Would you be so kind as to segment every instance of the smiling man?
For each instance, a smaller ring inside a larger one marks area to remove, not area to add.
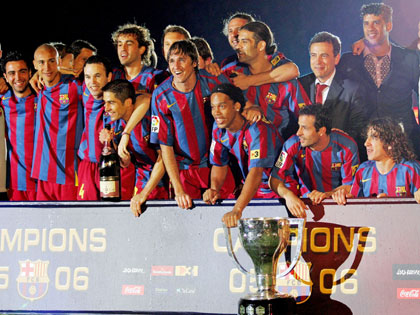
[[[363,92],[357,82],[345,78],[336,72],[336,65],[339,63],[341,50],[341,42],[338,37],[328,32],[319,32],[314,35],[310,41],[309,45],[310,65],[313,72],[298,79],[302,86],[308,96],[306,105],[318,103],[323,105],[330,114],[332,126],[332,128],[337,128],[346,132],[355,139],[358,144],[359,152],[364,151],[362,136],[362,130],[366,125],[367,121],[363,96]],[[362,160],[366,159],[363,154]]]
[[[34,64],[45,84],[38,96],[35,132],[35,145],[31,176],[38,180],[37,189],[37,200],[77,200],[77,175],[78,161],[77,153],[83,128],[83,112],[81,98],[82,93],[81,84],[71,75],[61,74],[58,69],[58,53],[55,47],[49,44],[42,44],[34,52]]]
[[[355,175],[355,178],[350,193],[340,190],[334,193],[333,198],[340,204],[345,204],[347,198],[360,197],[371,197],[375,196],[379,198],[390,197],[414,197],[417,203],[420,203],[420,164],[415,160],[415,156],[400,125],[390,118],[378,118],[371,121],[367,127],[367,138],[365,143],[367,154],[369,160],[361,164]]]
[[[150,114],[149,110],[135,127],[129,135],[130,141],[127,148],[129,153],[124,155],[120,156],[121,166],[126,167],[131,161],[131,156],[135,162],[136,172],[136,188],[134,196],[131,198],[130,207],[135,216],[141,215],[141,207],[147,199],[168,199],[168,190],[162,179],[165,173],[165,170],[160,151],[158,147],[150,143],[150,129],[151,127]],[[112,121],[120,121],[123,128],[133,114],[135,110],[136,95],[133,87],[128,80],[117,79],[106,84],[103,88],[105,109]],[[100,132],[101,141],[109,140],[114,137],[114,132],[104,129]],[[150,102],[150,96],[148,95],[143,98],[148,98]]]
[[[4,110],[6,126],[8,153],[8,189],[9,200],[14,201],[29,200],[33,201],[36,200],[36,181],[30,175],[32,167],[32,163],[34,143],[34,134],[37,97],[30,88],[29,81],[31,75],[31,71],[28,63],[20,53],[14,52],[7,55],[2,61],[2,69],[3,75],[10,88],[4,95],[0,95],[0,105]]]
[[[236,226],[245,208],[252,198],[277,198],[276,194],[268,187],[268,181],[271,171],[282,145],[282,139],[273,125],[263,120],[251,125],[241,114],[245,104],[245,100],[241,90],[231,84],[220,84],[212,91],[211,98],[212,114],[215,120],[212,134],[213,138],[210,153],[210,159],[212,164],[211,177],[211,187],[203,194],[203,200],[209,204],[215,204],[220,197],[220,190],[228,173],[230,156],[235,157],[241,170],[243,187],[232,210],[224,215],[222,221],[229,227]]]
[[[406,133],[413,146],[416,155],[420,158],[420,128],[416,121],[413,109],[413,92],[419,96],[420,61],[419,56],[416,52],[390,43],[390,33],[393,27],[392,16],[392,8],[384,3],[372,3],[361,6],[361,15],[363,22],[364,41],[365,47],[360,55],[354,55],[350,52],[343,55],[337,68],[344,76],[360,83],[365,88],[365,102],[367,110],[368,119],[380,117],[392,117],[402,123]]]
[[[160,144],[163,160],[172,185],[178,206],[184,209],[192,208],[192,199],[201,199],[202,194],[209,186],[209,151],[211,139],[212,118],[209,111],[210,107],[207,101],[213,87],[221,83],[229,83],[228,78],[222,75],[218,77],[212,76],[204,70],[198,71],[198,52],[192,40],[182,40],[173,43],[168,52],[167,57],[170,70],[172,76],[156,88],[152,96],[152,119],[151,142]],[[234,187],[226,189],[227,194],[231,191]]]
[[[359,157],[356,143],[349,135],[337,130],[331,130],[331,121],[327,111],[319,104],[306,106],[299,112],[299,128],[296,134],[290,138],[284,143],[283,148],[278,160],[273,168],[270,179],[270,188],[287,201],[286,205],[292,214],[298,217],[305,217],[308,208],[299,197],[308,198],[315,204],[319,204],[325,199],[331,197],[334,192],[340,188],[349,193],[353,180],[353,176],[359,164]]]

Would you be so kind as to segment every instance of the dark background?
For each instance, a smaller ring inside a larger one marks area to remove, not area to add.
[[[216,62],[233,53],[222,32],[223,20],[236,11],[241,11],[253,14],[256,18],[266,22],[272,30],[279,50],[298,65],[302,74],[310,72],[307,46],[311,37],[318,31],[329,31],[340,37],[342,41],[343,51],[349,51],[352,43],[362,37],[362,25],[359,13],[361,5],[372,1],[352,0],[255,0],[251,1],[203,0],[158,0],[150,1],[139,0],[135,1],[114,1],[114,3],[90,1],[63,1],[57,2],[43,1],[26,4],[20,2],[6,1],[2,2],[0,20],[0,42],[4,54],[11,50],[18,50],[26,52],[32,60],[35,48],[44,42],[61,41],[68,44],[77,39],[86,39],[98,48],[98,53],[105,55],[115,63],[119,63],[111,40],[111,33],[120,25],[131,21],[148,28],[156,42],[156,51],[159,58],[158,69],[166,66],[162,58],[160,44],[162,31],[167,24],[181,25],[187,28],[193,36],[200,36],[206,38],[213,50]],[[387,0],[394,10],[394,28],[391,34],[391,40],[403,46],[409,45],[417,36],[417,26],[420,19],[420,0]]]

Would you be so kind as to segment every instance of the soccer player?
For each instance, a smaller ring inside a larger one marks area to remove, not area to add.
[[[35,117],[37,98],[31,89],[29,83],[31,72],[28,63],[20,53],[12,52],[7,55],[2,61],[2,69],[3,75],[10,87],[4,95],[0,95],[0,105],[4,110],[7,130],[8,160],[9,189],[8,193],[10,201],[36,200],[36,180],[30,177],[32,166],[34,143]]]
[[[350,192],[340,190],[333,194],[333,199],[339,204],[345,204],[347,198],[360,197],[375,197],[379,198],[390,197],[414,197],[417,203],[420,203],[420,165],[408,143],[407,137],[400,125],[389,117],[372,119],[367,126],[367,138],[365,143],[368,159],[369,160],[361,164],[355,175],[354,181],[352,186]]]
[[[151,125],[150,112],[148,112],[130,134],[130,142],[128,146],[128,150],[134,157],[136,168],[136,193],[131,199],[130,207],[135,216],[141,215],[141,206],[147,199],[168,199],[168,186],[161,180],[165,173],[165,169],[160,152],[155,145],[150,144],[150,131]],[[135,109],[134,104],[136,100],[134,88],[127,80],[116,79],[103,87],[105,105],[105,109],[112,121],[121,120],[123,129],[125,124],[129,120]],[[101,140],[103,141],[113,136],[113,133],[105,129],[101,133]],[[121,163],[124,168],[130,162],[131,155],[122,156]]]
[[[199,60],[198,69],[205,69],[207,65],[212,63],[214,56],[213,58],[213,53],[211,48],[209,44],[204,38],[195,36],[191,39],[196,46],[199,54]]]
[[[297,129],[297,118],[299,109],[297,96],[298,92],[298,85],[297,80],[277,83],[268,83],[258,86],[251,86],[244,91],[247,100],[251,105],[246,105],[245,114],[248,120],[254,121],[263,116],[268,120],[275,125],[282,137],[286,139],[294,133]],[[232,72],[236,73],[242,72],[246,75],[263,73],[270,70],[274,67],[270,62],[268,56],[274,54],[277,48],[270,28],[263,22],[256,21],[250,22],[240,28],[239,33],[237,49],[238,58],[242,65],[238,65]],[[282,60],[278,63],[288,63],[288,60]],[[232,71],[226,71],[226,74],[230,76]]]
[[[161,71],[155,69],[155,54],[153,41],[150,36],[150,32],[147,28],[133,24],[128,23],[121,26],[112,34],[112,38],[114,45],[116,48],[121,67],[117,68],[113,70],[113,80],[118,79],[126,79],[132,83],[137,93],[152,93],[155,87],[155,75],[161,72]]]
[[[209,204],[215,204],[220,197],[220,191],[229,168],[229,151],[237,160],[241,170],[244,183],[242,190],[232,210],[224,215],[223,222],[229,227],[236,226],[238,221],[241,217],[243,211],[252,198],[276,198],[277,196],[269,187],[268,182],[271,170],[277,158],[282,146],[282,140],[275,127],[271,124],[261,120],[254,124],[250,124],[241,114],[245,104],[245,100],[241,90],[231,84],[220,84],[212,91],[211,102],[212,114],[215,120],[213,131],[213,138],[210,153],[210,160],[213,165],[211,171],[211,187],[203,194],[203,200]]]
[[[97,51],[97,48],[89,42],[85,40],[79,39],[77,39],[70,44],[70,48],[68,49],[72,52],[74,59],[73,64],[73,68],[74,74],[77,78],[80,75],[84,67],[84,65],[86,61],[90,56],[95,55],[96,55]]]
[[[102,145],[99,140],[99,133],[104,127],[104,105],[102,88],[111,81],[112,75],[112,69],[108,60],[101,56],[95,55],[88,58],[84,67],[83,105],[84,109],[84,128],[78,153],[81,160],[78,167],[79,180],[78,187],[77,200],[100,200],[99,179],[99,162],[102,149]]]
[[[306,217],[307,205],[298,197],[309,198],[314,205],[321,203],[324,199],[329,198],[337,190],[342,188],[348,193],[353,182],[353,176],[359,164],[359,158],[357,145],[351,137],[338,130],[331,130],[331,122],[328,112],[318,103],[301,109],[299,116],[299,128],[296,134],[290,138],[284,143],[283,148],[278,160],[273,168],[270,179],[270,186],[278,195],[286,200],[286,206],[295,217]]]
[[[42,78],[45,85],[38,95],[35,132],[35,144],[31,176],[38,180],[37,189],[37,200],[77,200],[77,174],[78,160],[77,153],[83,128],[83,115],[81,99],[81,84],[72,75],[62,75],[58,70],[58,52],[52,45],[42,44],[34,52],[34,65]]]
[[[296,64],[287,59],[281,52],[276,51],[272,55],[268,55],[267,58],[272,64],[273,68],[257,73],[248,74],[246,75],[240,71],[235,73],[237,75],[232,78],[232,82],[243,90],[247,89],[251,86],[256,86],[268,83],[281,82],[291,80],[299,76],[299,70]],[[221,64],[222,71],[226,71],[230,72],[240,65],[238,50],[239,39],[238,38],[240,29],[247,23],[256,21],[251,15],[243,12],[237,12],[224,21],[223,34],[227,37],[230,45],[235,52],[236,53],[224,59]],[[208,68],[211,73],[218,74],[217,69],[219,68],[213,65]]]
[[[202,195],[202,190],[209,188],[209,177],[210,173],[209,162],[209,151],[211,139],[211,130],[212,126],[211,115],[207,110],[209,106],[206,102],[213,87],[221,83],[228,83],[229,79],[224,76],[215,77],[202,70],[197,73],[198,59],[198,53],[194,43],[189,40],[184,40],[173,43],[168,52],[168,62],[172,76],[156,88],[152,96],[152,119],[151,142],[160,144],[163,160],[173,188],[178,206],[185,209],[192,208],[192,199],[199,199]]]

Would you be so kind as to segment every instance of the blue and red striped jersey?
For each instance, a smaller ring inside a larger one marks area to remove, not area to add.
[[[271,122],[276,127],[283,138],[286,139],[291,135],[287,127],[292,125],[297,126],[297,122],[299,110],[299,105],[303,103],[300,96],[300,86],[297,80],[295,79],[289,81],[263,84],[259,86],[250,86],[247,90],[243,90],[246,100],[253,104],[259,105],[262,109],[263,113],[267,120]],[[238,64],[237,66],[224,72],[228,77],[233,70],[248,75],[252,75],[248,67],[242,64]],[[276,66],[290,61],[286,59],[279,61]]]
[[[305,197],[313,190],[324,192],[330,191],[341,185],[351,185],[353,182],[353,177],[360,163],[357,145],[353,138],[342,132],[334,129],[330,134],[330,141],[327,147],[322,151],[315,151],[308,147],[302,147],[299,140],[299,137],[295,135],[291,137],[284,143],[282,151],[272,171],[271,175],[276,178],[282,180],[286,186],[298,195]]]
[[[211,91],[216,85],[229,82],[228,78],[223,75],[217,77],[210,75],[207,71],[200,70],[197,74],[197,81],[193,90],[186,93],[181,92],[175,89],[172,85],[172,76],[159,85],[153,93],[151,106],[152,116],[151,143],[173,146],[176,158],[180,169],[189,169],[191,166],[202,167],[208,166],[209,152],[213,119],[211,115],[211,108],[209,102],[209,98]]]
[[[420,188],[420,165],[418,161],[410,161],[403,159],[400,163],[396,163],[390,171],[386,174],[379,173],[375,161],[366,161],[362,163],[356,173],[354,181],[351,190],[351,194],[356,197],[369,197],[383,193],[390,197],[412,197],[416,191]]]
[[[133,85],[137,94],[146,92],[151,94],[156,87],[155,76],[162,73],[162,70],[159,70],[152,67],[143,66],[139,74],[133,79],[129,80]],[[123,67],[113,69],[112,80],[119,79],[126,79],[126,77]]]
[[[218,128],[216,123],[214,123],[212,144],[210,150],[210,161],[212,165],[223,166],[228,165],[229,161],[229,152],[237,159],[244,181],[250,169],[256,167],[260,167],[264,168],[262,180],[260,187],[261,190],[271,191],[268,185],[269,176],[281,149],[283,143],[282,139],[277,130],[273,125],[259,120],[257,123],[251,124],[247,121],[241,129],[234,133],[229,132],[227,129],[222,129]]]
[[[104,106],[104,102],[102,99],[98,100],[93,97],[84,83],[83,85],[83,97],[82,97],[84,112],[84,128],[81,139],[78,155],[81,160],[86,160],[90,162],[99,163],[103,146],[99,140],[99,133],[104,127],[104,121],[103,117],[105,113]]]
[[[8,90],[5,94],[1,96],[0,103],[4,110],[6,129],[6,135],[8,151],[8,180],[7,180],[9,188],[22,191],[32,190],[36,190],[36,181],[30,177],[31,172],[34,147],[35,117],[37,98],[33,93],[23,98],[16,97],[12,90]]]
[[[78,159],[77,154],[83,129],[83,111],[81,99],[81,84],[70,75],[61,75],[59,83],[52,87],[44,87],[40,92],[38,96],[38,100],[36,117],[35,142],[31,176],[37,179],[59,184],[72,184],[76,183],[76,179],[75,175],[78,167]]]
[[[247,67],[247,65],[239,62],[237,54],[233,54],[224,59],[221,63],[220,66],[222,72],[226,72],[231,73],[232,70],[235,70],[235,67],[239,66],[243,67]],[[272,55],[268,55],[268,59],[271,63],[273,67],[277,67],[286,63],[290,62],[290,60],[286,58],[284,54],[280,52],[276,52]]]

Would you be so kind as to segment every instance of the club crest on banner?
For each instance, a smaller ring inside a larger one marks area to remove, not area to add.
[[[19,275],[17,279],[17,289],[20,296],[31,301],[37,300],[45,296],[48,290],[49,280],[48,273],[48,269],[49,261],[44,261],[38,260],[34,261],[28,260],[23,261],[19,261],[19,265],[20,269]]]

